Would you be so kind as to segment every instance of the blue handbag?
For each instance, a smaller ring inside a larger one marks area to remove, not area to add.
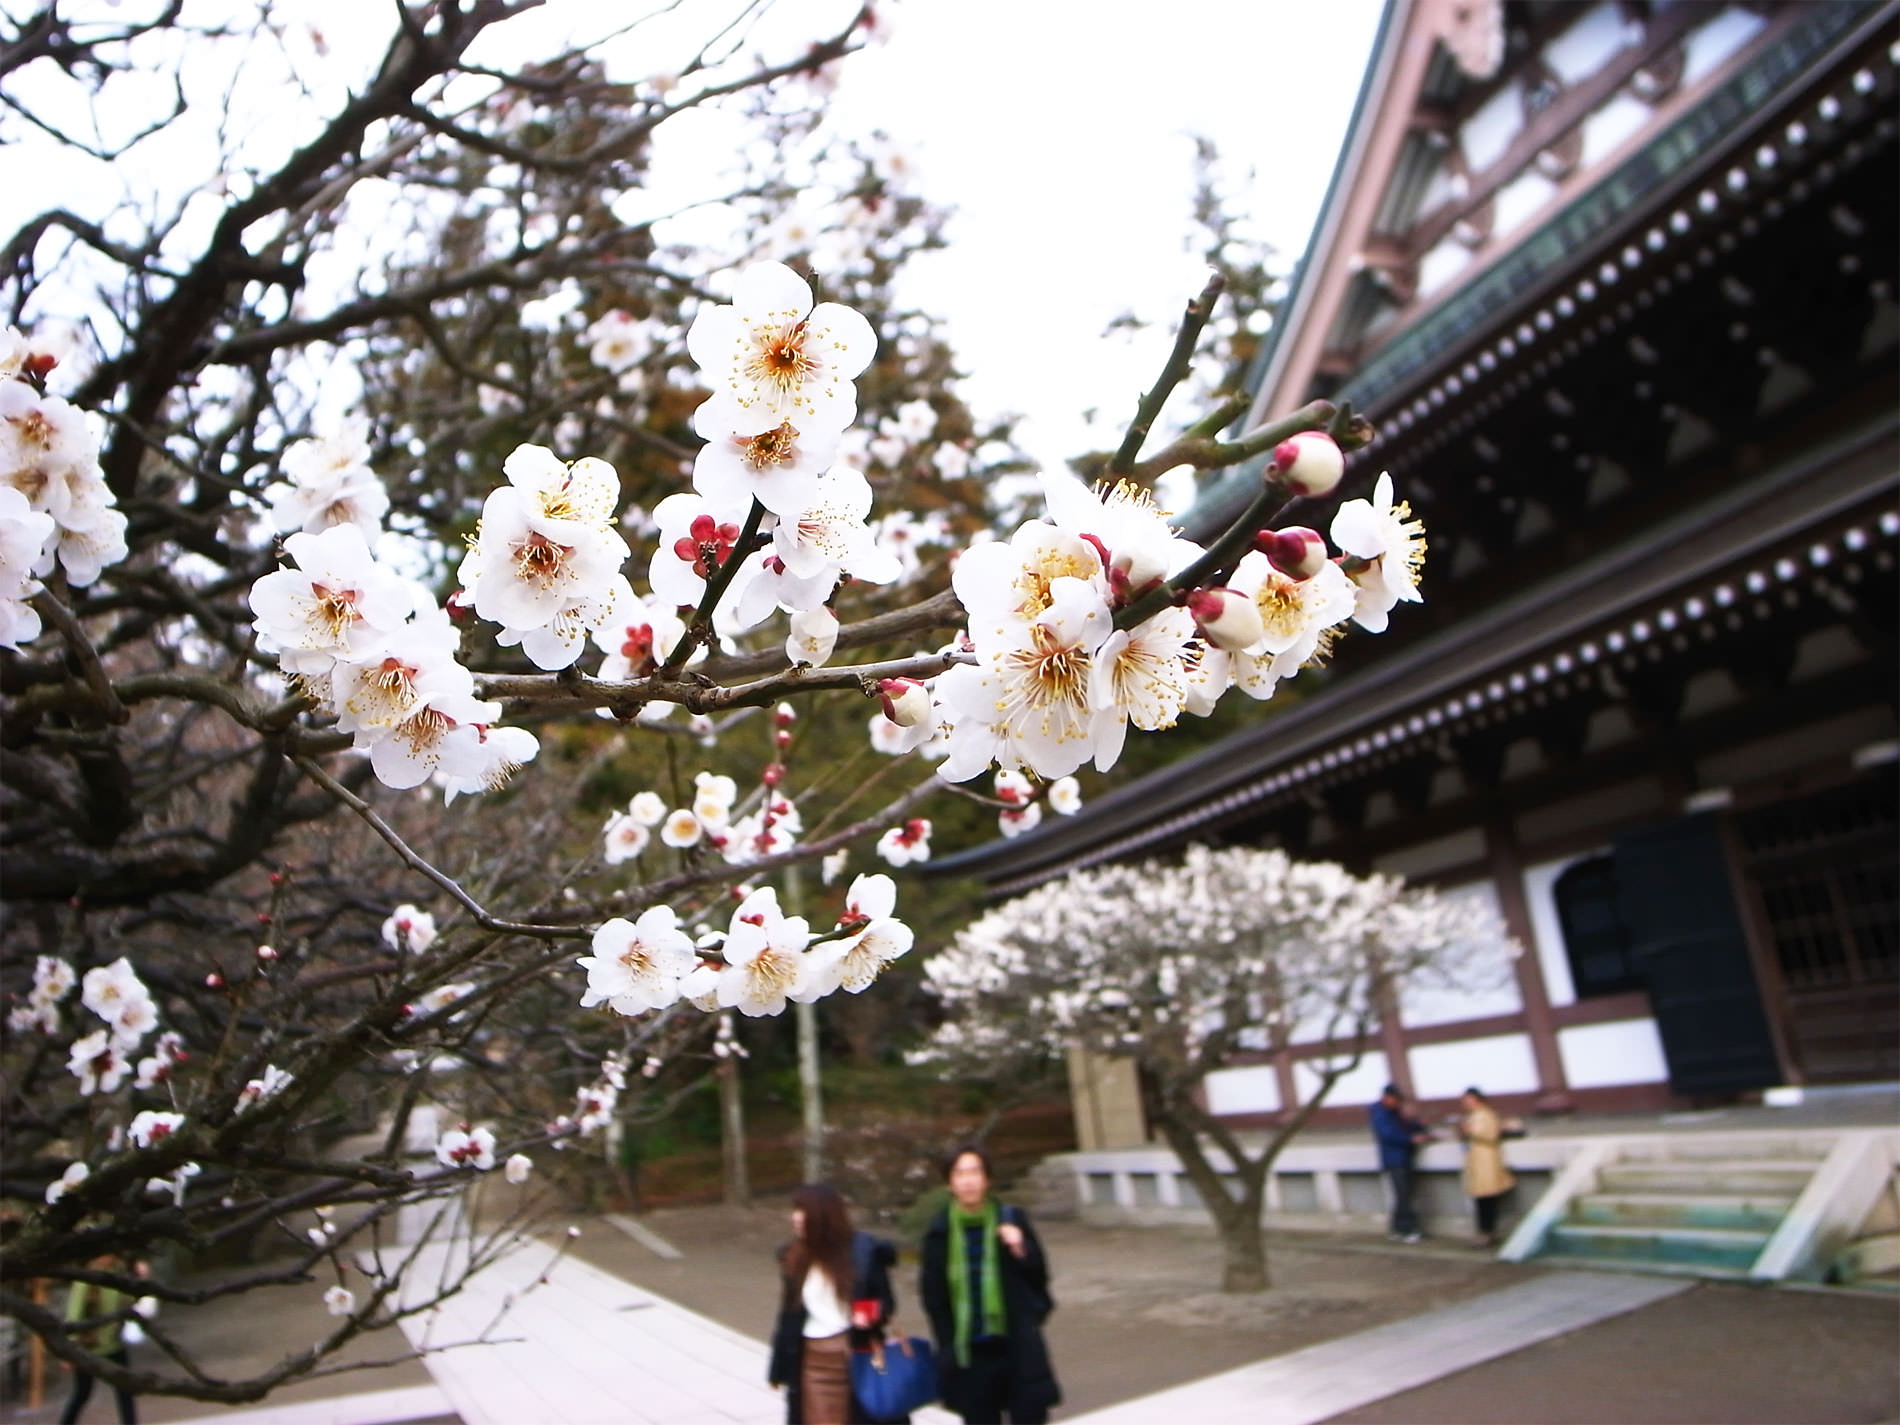
[[[877,1351],[852,1352],[850,1361],[852,1391],[862,1411],[874,1421],[899,1421],[911,1411],[934,1401],[938,1395],[936,1360],[931,1343],[920,1337],[896,1338]]]

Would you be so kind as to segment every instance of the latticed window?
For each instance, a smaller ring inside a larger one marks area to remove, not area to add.
[[[1751,812],[1738,818],[1738,828],[1769,926],[1783,978],[1790,990],[1823,989],[1900,979],[1900,862],[1896,859],[1897,783],[1884,773],[1811,797]]]

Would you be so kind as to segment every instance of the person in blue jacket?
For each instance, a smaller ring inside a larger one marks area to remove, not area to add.
[[[1395,1240],[1411,1243],[1421,1240],[1419,1221],[1412,1202],[1415,1156],[1418,1148],[1431,1139],[1425,1124],[1406,1113],[1402,1096],[1397,1085],[1387,1084],[1376,1102],[1369,1109],[1371,1127],[1378,1146],[1380,1165],[1391,1185],[1392,1202],[1390,1233]]]

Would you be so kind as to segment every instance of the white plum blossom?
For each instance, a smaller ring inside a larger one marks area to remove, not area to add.
[[[719,428],[720,403],[711,400],[700,407],[695,427],[707,443],[696,456],[693,475],[694,488],[715,506],[747,505],[753,499],[783,518],[795,518],[816,496],[819,478],[838,456],[841,431],[823,428],[806,433],[789,421],[759,433],[733,434]]]
[[[831,885],[841,876],[849,863],[850,855],[849,847],[840,849],[824,857],[821,862],[821,878],[824,885]]]
[[[1123,712],[1095,701],[1095,653],[1112,630],[1111,613],[1097,584],[1062,575],[1050,582],[1046,609],[1028,621],[1007,619],[978,639],[979,664],[953,667],[938,680],[938,693],[953,722],[949,754],[940,773],[948,781],[966,781],[992,766],[1025,767],[1046,778],[1068,775],[1089,760],[1111,764],[1120,751],[1125,729]]]
[[[792,613],[789,620],[790,631],[785,644],[786,657],[795,665],[821,667],[828,663],[835,648],[840,626],[837,618],[828,607],[821,605],[814,609]]]
[[[1073,816],[1082,806],[1081,786],[1075,777],[1069,776],[1058,779],[1050,784],[1046,799],[1051,811],[1063,816]]]
[[[642,854],[651,839],[651,827],[625,812],[613,812],[610,816],[603,830],[603,860],[610,865],[621,864]]]
[[[496,1141],[492,1130],[485,1127],[471,1128],[466,1124],[442,1134],[436,1148],[437,1161],[448,1167],[468,1167],[483,1171],[492,1169],[495,1165],[494,1152]]]
[[[602,621],[611,615],[611,585],[631,551],[612,524],[620,486],[612,466],[592,457],[568,466],[543,447],[523,445],[509,456],[503,467],[510,483],[493,491],[485,501],[477,539],[459,572],[476,613],[511,630],[526,631],[546,627],[565,612],[598,606]]]
[[[605,655],[596,676],[605,681],[625,681],[645,675],[669,656],[685,634],[685,625],[670,606],[638,598],[630,589],[610,618],[592,627],[594,642]]]
[[[399,630],[428,597],[419,587],[383,569],[375,560],[361,530],[351,523],[312,532],[292,533],[283,543],[297,567],[268,573],[253,586],[249,597],[262,648],[276,653],[286,673],[315,676],[326,674],[337,660],[363,657],[379,642]]]
[[[671,847],[683,849],[696,845],[702,838],[705,830],[699,818],[690,810],[682,808],[671,812],[662,825],[660,834],[662,842]]]
[[[521,1153],[515,1153],[508,1158],[504,1165],[504,1176],[507,1182],[517,1186],[526,1182],[532,1173],[533,1163],[531,1158]]]
[[[61,1198],[81,1185],[90,1175],[90,1167],[83,1161],[75,1161],[67,1166],[59,1178],[50,1183],[44,1192],[44,1200],[49,1206],[57,1203]]]
[[[281,1093],[294,1082],[294,1075],[268,1064],[262,1076],[248,1081],[237,1097],[235,1111],[243,1112]]]
[[[370,466],[367,422],[350,418],[333,431],[289,445],[279,461],[286,480],[268,485],[264,491],[274,528],[281,533],[300,531],[315,533],[349,524],[373,540],[390,505],[387,491]]]
[[[406,903],[397,906],[381,925],[381,939],[388,948],[403,953],[420,954],[428,950],[436,939],[437,929],[433,914]]]
[[[114,1042],[108,1030],[102,1029],[74,1041],[69,1055],[68,1068],[79,1080],[79,1092],[83,1095],[115,1092],[132,1069],[132,1065],[122,1049]]]
[[[670,907],[659,905],[646,910],[635,923],[616,916],[597,929],[592,940],[594,954],[577,961],[588,973],[588,986],[580,1002],[584,1009],[605,1002],[617,1013],[630,1016],[674,1003],[680,996],[682,982],[697,962],[693,944]]]
[[[751,1017],[782,1013],[788,999],[802,1001],[816,998],[825,991],[819,958],[805,954],[811,935],[804,917],[785,917],[780,909],[775,888],[768,886],[750,893],[735,910],[723,948],[726,964],[717,974],[716,1001],[722,1008],[734,1008]]]
[[[355,1296],[350,1290],[340,1285],[333,1285],[324,1291],[323,1298],[325,1308],[328,1314],[335,1317],[347,1317],[355,1310]]]
[[[710,430],[739,435],[755,435],[789,423],[804,431],[841,431],[852,422],[857,404],[853,380],[870,362],[876,350],[876,336],[860,313],[836,303],[813,305],[810,286],[789,268],[777,263],[758,263],[739,274],[732,304],[702,307],[688,333],[687,346],[714,391],[707,404],[715,409],[696,414],[695,426],[703,436]]]
[[[1188,698],[1188,675],[1199,653],[1193,616],[1184,608],[1166,608],[1133,628],[1111,632],[1094,657],[1092,700],[1095,706],[1116,717],[1144,731],[1161,731],[1174,726]],[[1094,761],[1099,770],[1108,770],[1119,757],[1120,740],[1113,731],[1105,731]]]
[[[1076,477],[1065,472],[1044,471],[1039,477],[1051,521],[1058,527],[1089,539],[1098,546],[1114,598],[1120,601],[1140,594],[1157,580],[1180,572],[1203,552],[1198,545],[1178,537],[1165,512],[1157,508],[1148,489],[1123,480],[1105,489],[1091,490]]]
[[[932,454],[930,463],[940,477],[946,480],[960,479],[969,473],[972,463],[970,452],[959,444],[948,441],[938,444]]]
[[[40,614],[26,602],[41,586],[31,572],[43,546],[54,536],[56,525],[52,516],[32,509],[25,495],[11,486],[0,485],[0,645],[17,651],[20,645],[37,637],[41,630]]]
[[[929,859],[932,824],[928,819],[914,818],[883,833],[876,845],[877,854],[890,865],[899,866],[922,862]]]
[[[1250,599],[1261,620],[1262,636],[1247,648],[1230,652],[1230,676],[1232,683],[1257,700],[1271,696],[1278,682],[1324,654],[1329,645],[1329,630],[1354,615],[1354,587],[1337,565],[1327,562],[1311,579],[1294,580],[1273,567],[1265,554],[1255,551],[1242,558],[1232,577],[1232,589]]]
[[[499,790],[519,770],[538,755],[539,740],[524,728],[475,724],[473,745],[464,740],[453,767],[438,766],[434,775],[435,781],[444,788],[445,801],[452,801],[457,795]]]
[[[145,1110],[134,1116],[128,1130],[128,1137],[138,1149],[148,1149],[175,1133],[185,1123],[185,1117],[182,1113]]]
[[[664,799],[655,792],[648,790],[636,794],[630,799],[627,810],[630,816],[639,823],[650,828],[659,825],[666,817],[667,809]]]
[[[638,600],[625,576],[615,573],[597,586],[576,592],[572,600],[563,604],[549,621],[537,627],[525,629],[503,628],[496,640],[501,647],[519,646],[535,666],[546,671],[558,671],[573,665],[586,650],[588,635],[597,629],[621,624],[625,609]]]
[[[1109,587],[1099,547],[1076,533],[1039,520],[1026,521],[1007,542],[983,543],[962,552],[952,573],[952,587],[969,616],[969,634],[978,649],[1018,637],[1022,627],[1041,617],[1051,607],[1055,582],[1065,579],[1089,585],[1106,605]]]
[[[999,831],[1007,839],[1012,839],[1033,829],[1040,824],[1043,814],[1041,802],[1034,801],[1019,807],[1007,808],[998,814]]]
[[[188,1058],[181,1035],[175,1032],[165,1032],[154,1042],[152,1054],[138,1061],[134,1083],[136,1088],[152,1089],[168,1081],[175,1066]]]
[[[1426,549],[1423,525],[1413,517],[1408,501],[1393,502],[1393,485],[1389,473],[1380,473],[1372,499],[1345,501],[1336,513],[1330,531],[1334,543],[1350,557],[1346,570],[1357,586],[1357,606],[1352,618],[1370,632],[1384,632],[1391,609],[1399,602],[1421,602],[1417,585]]]
[[[732,777],[705,771],[695,774],[695,792],[692,811],[703,827],[710,829],[723,828],[729,823],[732,809],[737,799],[737,784]]]
[[[648,324],[619,309],[613,309],[587,327],[584,335],[589,345],[589,356],[593,364],[618,374],[642,363],[652,354],[655,344],[653,331]]]

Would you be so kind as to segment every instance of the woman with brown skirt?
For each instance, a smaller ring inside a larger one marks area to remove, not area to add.
[[[807,1184],[794,1192],[792,1214],[793,1240],[781,1251],[782,1293],[767,1380],[787,1390],[787,1425],[854,1425],[867,1419],[851,1393],[850,1359],[853,1351],[868,1350],[880,1342],[896,1307],[888,1270],[897,1257],[892,1243],[853,1229],[845,1202],[835,1189],[823,1184]]]

